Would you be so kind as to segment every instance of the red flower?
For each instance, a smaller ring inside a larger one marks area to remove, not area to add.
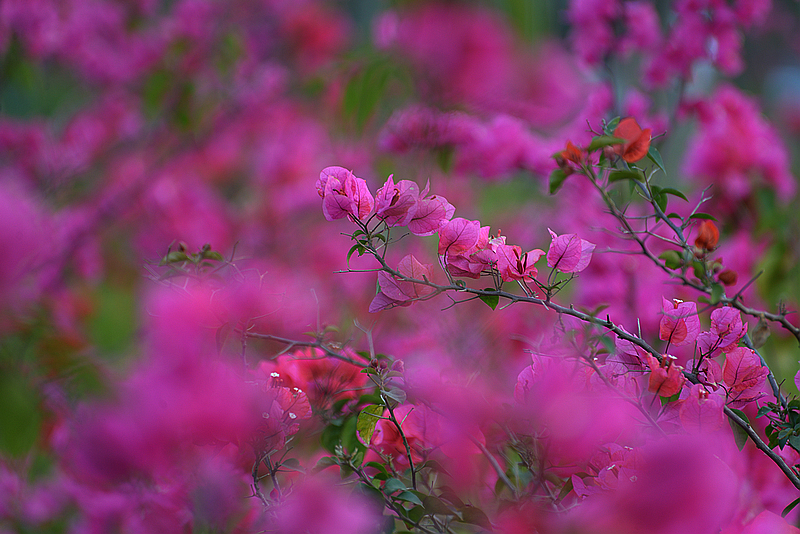
[[[698,235],[695,241],[695,246],[700,249],[710,251],[714,250],[717,246],[719,238],[719,231],[714,223],[708,220],[703,220],[698,227]]]
[[[618,154],[624,160],[629,163],[633,163],[642,159],[647,155],[650,146],[651,136],[651,129],[649,128],[642,130],[634,118],[628,117],[621,120],[613,133],[614,137],[620,138],[626,140],[623,144],[614,146],[614,153]]]

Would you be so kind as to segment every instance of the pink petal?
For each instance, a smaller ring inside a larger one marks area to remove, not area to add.
[[[438,251],[439,255],[459,254],[466,252],[476,244],[480,235],[480,225],[479,221],[471,221],[461,218],[457,218],[450,221],[439,229],[439,246]]]
[[[455,208],[442,197],[437,196],[426,198],[421,198],[418,203],[414,215],[407,225],[410,232],[415,235],[422,236],[432,235],[438,231],[441,225],[449,220],[454,213]]]

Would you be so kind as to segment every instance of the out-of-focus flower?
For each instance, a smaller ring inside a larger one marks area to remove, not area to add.
[[[634,163],[644,158],[647,154],[650,146],[651,136],[651,129],[649,128],[643,130],[634,118],[630,117],[626,117],[621,120],[613,132],[613,136],[626,140],[623,144],[613,146],[612,151],[618,155],[624,160],[629,163]]]
[[[339,480],[330,480],[319,477],[307,477],[292,488],[291,492],[275,509],[274,519],[266,530],[288,534],[370,534],[379,531],[381,511],[358,494],[351,494]]]
[[[719,239],[719,231],[714,223],[708,220],[703,220],[698,226],[697,230],[698,234],[695,240],[695,247],[704,251],[713,251],[717,246]]]

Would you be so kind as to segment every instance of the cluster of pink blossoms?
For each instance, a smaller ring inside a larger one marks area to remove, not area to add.
[[[455,209],[445,198],[435,195],[428,196],[429,186],[420,192],[416,183],[404,179],[395,184],[391,175],[373,198],[365,181],[343,167],[333,166],[322,170],[315,186],[323,200],[323,213],[329,221],[345,217],[366,227],[375,218],[388,227],[407,226],[411,233],[420,236],[439,234],[438,253],[440,263],[449,276],[478,279],[484,274],[495,274],[504,282],[530,280],[537,276],[536,262],[546,254],[548,267],[563,273],[578,273],[588,266],[595,245],[573,234],[557,235],[550,229],[551,244],[548,252],[538,249],[524,252],[520,246],[507,244],[505,235],[490,236],[490,226],[481,226],[480,221],[454,217]],[[434,287],[422,284],[432,281],[433,271],[431,265],[423,264],[412,255],[406,255],[396,268],[400,278],[384,271],[379,272],[380,290],[370,306],[370,311],[374,312],[396,306],[404,306],[433,293]]]

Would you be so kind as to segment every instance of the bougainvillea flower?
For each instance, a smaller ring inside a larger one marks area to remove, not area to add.
[[[661,362],[651,355],[647,355],[647,362],[651,370],[648,385],[648,390],[661,396],[665,397],[669,397],[679,392],[686,380],[682,372],[684,368],[673,363],[673,358],[668,355],[664,355]]]
[[[408,306],[415,300],[433,293],[433,287],[397,278],[382,270],[378,274],[378,279],[380,290],[376,295],[369,307],[369,312],[373,313],[388,308],[399,306]],[[420,263],[414,256],[409,254],[400,261],[397,270],[403,276],[418,280],[431,280],[433,275],[432,265]]]
[[[689,390],[688,396],[680,402],[679,417],[683,428],[690,433],[708,432],[717,430],[723,426],[725,419],[723,411],[724,399],[721,390],[711,391],[701,384],[695,384]]]
[[[612,357],[611,361],[617,362],[629,369],[644,369],[646,359],[648,355],[647,351],[641,347],[627,340],[617,336],[615,340],[616,355]],[[621,330],[627,333],[625,329],[620,326]]]
[[[559,167],[568,175],[574,172],[575,166],[579,166],[586,161],[587,157],[586,153],[579,148],[570,141],[567,141],[566,148],[562,151],[554,156]]]
[[[429,189],[429,183],[419,195],[419,197],[414,215],[407,224],[410,232],[415,235],[422,236],[427,236],[436,233],[442,225],[451,219],[455,211],[455,207],[447,202],[445,198],[437,195],[427,196]]]
[[[650,146],[651,138],[651,129],[649,128],[643,130],[634,118],[628,117],[621,120],[613,132],[613,136],[625,140],[623,144],[613,146],[613,151],[620,156],[628,163],[636,162],[644,158],[647,154]]]
[[[496,247],[497,267],[503,281],[521,280],[527,277],[534,277],[539,273],[534,264],[546,253],[542,250],[538,249],[523,253],[519,246],[502,244]]]
[[[580,238],[575,234],[570,234],[556,235],[552,230],[548,228],[550,234],[552,239],[550,247],[547,253],[547,258],[548,266],[565,273],[575,273],[584,270],[588,265],[591,259],[592,252],[596,245]]]
[[[580,165],[584,157],[584,152],[580,149],[570,141],[567,141],[566,148],[560,153],[560,157],[565,160],[570,161],[574,163]]]
[[[742,321],[740,312],[732,307],[723,307],[715,310],[711,313],[711,326],[709,331],[701,333],[698,339],[701,350],[705,353],[719,349],[723,352],[728,352],[734,349],[747,331],[747,324]]]
[[[473,248],[477,243],[481,233],[481,229],[480,222],[476,220],[470,221],[463,218],[455,218],[442,226],[439,231],[439,238],[438,255],[445,256],[452,254],[461,254],[466,252]]]
[[[719,238],[719,231],[714,223],[709,220],[703,220],[698,226],[698,235],[695,241],[695,246],[700,249],[708,251],[714,250],[717,246]]]
[[[358,178],[349,170],[333,165],[322,170],[316,185],[317,190],[323,199],[323,214],[328,221],[350,216],[360,220],[365,220],[372,212],[374,205],[374,199],[369,191],[365,180]]]
[[[727,353],[722,372],[723,379],[728,388],[728,398],[731,403],[742,404],[755,400],[764,395],[760,390],[769,372],[768,368],[762,365],[761,359],[755,351],[745,347],[738,347]]]
[[[279,375],[276,379],[282,385],[289,388],[298,388],[307,394],[310,403],[317,408],[327,408],[337,400],[355,398],[367,381],[367,375],[363,374],[360,367],[344,361],[326,357],[324,352],[317,348],[302,348],[289,355],[283,355],[277,361],[277,365],[271,361],[262,362],[259,368],[267,377],[274,372]],[[343,352],[352,357],[356,355],[346,347]]]
[[[662,297],[662,305],[663,315],[661,320],[659,330],[659,338],[672,344],[678,346],[689,344],[696,340],[700,331],[700,322],[697,313],[695,302],[685,302],[675,299],[671,301]]]
[[[453,276],[475,278],[479,278],[482,272],[490,270],[497,262],[497,255],[496,250],[499,243],[504,243],[505,237],[493,238],[489,237],[490,226],[484,226],[479,229],[477,240],[472,247],[458,254],[453,254],[449,251],[442,257],[447,271]],[[479,221],[471,221],[475,224]]]
[[[376,193],[375,200],[375,208],[377,217],[381,219],[389,226],[405,226],[410,222],[416,213],[420,194],[417,184],[408,180],[402,180],[395,184],[391,175],[386,182]]]

